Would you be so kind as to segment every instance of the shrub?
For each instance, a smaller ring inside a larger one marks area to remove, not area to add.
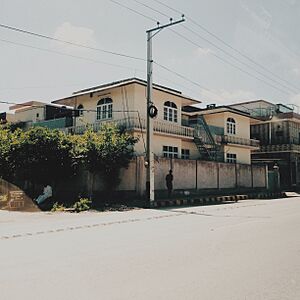
[[[51,211],[52,212],[64,211],[66,209],[64,205],[60,204],[57,202],[55,203],[54,204],[52,208]]]
[[[87,198],[80,198],[79,201],[75,202],[74,206],[73,204],[73,208],[74,208],[76,212],[80,212],[89,210],[90,208],[90,204],[91,206],[92,201],[91,201]]]

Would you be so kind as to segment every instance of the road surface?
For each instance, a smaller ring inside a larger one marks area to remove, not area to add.
[[[21,299],[39,300],[92,299],[175,299],[266,300],[300,299],[300,198],[273,200],[246,200],[238,203],[184,208],[173,208],[162,210],[136,210],[121,212],[68,214],[64,213],[23,213],[0,211],[0,300]]]

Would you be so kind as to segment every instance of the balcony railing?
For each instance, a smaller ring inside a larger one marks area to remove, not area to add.
[[[101,126],[104,124],[115,124],[121,127],[125,127],[128,130],[146,131],[146,119],[133,116],[130,116],[122,119],[114,120],[100,121],[90,124],[70,127],[62,129],[67,133],[72,133],[81,134],[85,132],[89,128],[96,132],[100,130]],[[194,136],[194,129],[190,127],[182,126],[178,125],[175,123],[168,122],[161,120],[153,120],[153,128],[154,132],[159,133],[165,134],[176,135],[193,138]]]
[[[256,151],[258,152],[294,152],[300,152],[300,145],[294,144],[279,144],[277,145],[262,145],[259,150]]]
[[[223,144],[227,144],[227,143],[240,145],[249,146],[253,147],[258,148],[260,147],[260,143],[258,140],[242,138],[234,136],[228,135],[224,135],[222,136],[218,136],[217,140],[218,142]]]
[[[72,122],[72,118],[66,118],[66,117],[64,118],[54,119],[50,120],[38,121],[34,123],[31,124],[31,126],[36,127],[46,127],[52,129],[58,129],[67,127],[72,125],[73,121]]]

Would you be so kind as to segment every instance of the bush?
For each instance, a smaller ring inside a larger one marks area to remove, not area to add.
[[[64,205],[60,204],[57,202],[55,203],[54,204],[52,208],[51,211],[52,212],[64,211],[66,209]]]
[[[80,198],[79,201],[75,202],[74,206],[73,204],[73,208],[74,208],[76,212],[80,212],[89,210],[90,208],[90,204],[91,206],[92,201],[91,201],[87,198]]]

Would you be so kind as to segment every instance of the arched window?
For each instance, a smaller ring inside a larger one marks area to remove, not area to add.
[[[234,119],[232,118],[228,118],[227,121],[227,134],[230,134],[235,135],[236,133],[236,123]]]
[[[82,116],[83,115],[83,111],[84,107],[82,104],[79,104],[77,108],[78,112],[78,116]]]
[[[164,104],[164,120],[172,122],[178,122],[178,112],[176,104],[174,102],[166,101]]]
[[[111,98],[104,98],[100,100],[99,100],[97,104],[97,110],[96,119],[98,120],[102,120],[111,119],[112,117],[112,112],[113,102]]]

